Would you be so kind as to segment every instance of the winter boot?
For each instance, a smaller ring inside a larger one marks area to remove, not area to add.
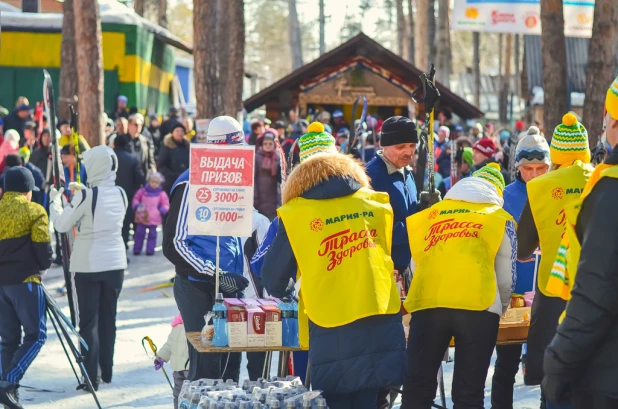
[[[16,394],[16,385],[12,383],[5,380],[1,380],[0,383],[0,405],[4,405],[8,409],[23,409],[23,406],[17,401]]]

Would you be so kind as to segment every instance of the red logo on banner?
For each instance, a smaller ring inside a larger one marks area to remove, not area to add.
[[[500,12],[497,10],[493,10],[491,14],[492,22],[493,26],[494,25],[505,23],[516,23],[516,19],[515,14],[511,13],[504,13]]]
[[[205,203],[209,202],[212,196],[210,189],[203,187],[199,189],[198,189],[196,193],[196,199],[201,203]]]

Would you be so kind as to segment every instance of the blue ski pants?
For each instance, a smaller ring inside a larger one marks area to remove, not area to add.
[[[20,284],[0,286],[0,379],[16,384],[21,380],[26,371],[38,354],[47,338],[46,317],[46,300],[42,287],[35,283],[24,283]],[[22,340],[22,327],[24,336]]]

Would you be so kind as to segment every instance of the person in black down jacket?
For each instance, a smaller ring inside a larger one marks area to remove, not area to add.
[[[558,328],[556,334],[545,352],[544,367],[543,393],[550,402],[559,403],[566,402],[571,398],[573,409],[603,409],[618,408],[618,214],[615,208],[618,201],[618,85],[618,78],[608,93],[606,104],[608,112],[606,134],[607,142],[615,148],[604,164],[599,164],[582,192],[583,203],[575,224],[576,239],[582,245],[574,284],[564,318]],[[576,251],[571,243],[568,252]],[[567,270],[571,276],[571,266],[567,264]]]
[[[269,293],[276,297],[289,295],[290,278],[296,278],[301,287],[299,313],[300,345],[309,349],[312,387],[322,391],[330,409],[376,409],[378,388],[402,384],[407,369],[400,300],[393,277],[393,263],[390,257],[390,239],[393,215],[387,195],[370,189],[368,177],[360,164],[352,158],[337,153],[334,138],[325,132],[322,124],[314,123],[309,126],[309,133],[299,139],[301,164],[292,172],[283,192],[283,205],[279,210],[279,225],[277,234],[265,258],[263,269],[262,283]]]
[[[172,187],[177,178],[186,170],[189,168],[190,154],[190,140],[185,136],[186,130],[182,124],[176,123],[172,128],[171,134],[165,136],[163,143],[160,149],[157,164],[158,171],[164,175],[165,181],[163,184],[163,189],[169,196]]]
[[[145,176],[137,159],[128,151],[128,135],[119,135],[114,142],[114,151],[118,160],[118,167],[116,181],[116,185],[122,187],[127,195],[128,203],[130,204],[135,194],[145,182]],[[133,221],[133,213],[132,206],[128,205],[123,224],[122,233],[123,240],[126,248],[129,239],[130,225]]]

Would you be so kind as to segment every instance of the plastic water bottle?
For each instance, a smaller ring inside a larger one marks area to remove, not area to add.
[[[317,400],[316,398],[317,408],[320,409],[325,409],[329,408],[327,406],[326,400],[323,398],[318,398]]]
[[[289,347],[299,347],[298,336],[298,317],[297,306],[295,311],[294,302],[288,299],[282,299],[278,305],[279,309],[281,310],[282,324],[282,345]]]
[[[228,346],[227,321],[227,309],[223,302],[223,297],[222,293],[218,293],[215,303],[213,307],[213,319],[214,329],[213,346],[218,347],[223,347]]]
[[[196,393],[193,393],[190,403],[190,409],[198,409],[198,406],[201,398],[201,394],[198,392],[194,392]]]

